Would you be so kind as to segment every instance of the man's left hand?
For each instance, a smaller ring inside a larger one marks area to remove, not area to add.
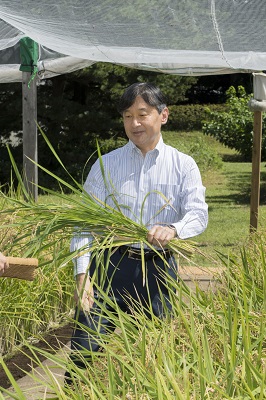
[[[149,243],[155,246],[160,247],[166,247],[169,241],[175,237],[176,237],[176,233],[175,229],[173,229],[167,226],[163,226],[155,225],[149,231],[147,237]]]

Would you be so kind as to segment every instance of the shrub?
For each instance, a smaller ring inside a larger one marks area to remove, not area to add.
[[[202,130],[202,122],[207,116],[206,105],[192,104],[186,105],[177,105],[169,106],[170,115],[169,120],[167,124],[167,129],[172,130],[185,131],[198,130]],[[207,107],[214,112],[223,111],[225,110],[225,106],[221,104],[211,104]]]
[[[174,132],[166,131],[162,133],[165,143],[170,145],[176,148],[180,151],[193,157],[202,173],[210,169],[217,169],[222,168],[222,160],[215,150],[211,147],[200,133],[196,136],[187,132],[183,134],[177,134]]]
[[[237,150],[243,157],[244,161],[251,161],[252,157],[253,127],[253,113],[249,110],[248,105],[251,95],[247,94],[242,86],[239,86],[237,91],[234,87],[230,87],[227,92],[226,111],[214,111],[209,108],[206,108],[207,118],[203,125],[203,132],[216,138],[217,140],[230,148]],[[265,123],[263,123],[262,155],[262,160],[266,160],[266,148],[265,127]],[[265,122],[265,117],[263,119]]]

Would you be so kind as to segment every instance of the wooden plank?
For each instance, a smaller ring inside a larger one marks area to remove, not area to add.
[[[224,273],[225,269],[226,268],[220,267],[209,267],[189,266],[179,266],[178,269],[179,276],[185,281],[192,280],[190,281],[199,280],[214,280],[218,278]]]
[[[178,273],[179,277],[183,280],[189,289],[194,292],[198,289],[208,292],[206,291],[211,291],[215,293],[220,284],[220,280],[226,269],[222,267],[207,267],[187,266],[184,267],[178,267]],[[184,301],[186,301],[184,296]]]
[[[251,189],[250,212],[250,232],[253,232],[257,230],[258,224],[259,205],[260,199],[260,172],[261,154],[262,132],[262,111],[254,111],[254,128],[253,139],[252,162],[252,170]]]
[[[34,258],[27,258],[11,257],[7,257],[7,260],[9,264],[9,267],[0,277],[4,277],[15,278],[32,281],[35,278],[36,274],[36,269],[38,266],[38,259]]]
[[[37,138],[37,128],[36,124],[37,118],[37,94],[36,77],[30,83],[31,76],[31,72],[22,72],[22,87],[23,109],[23,163],[24,183],[29,194],[37,201],[38,193],[38,167],[31,160],[37,163],[38,159]]]

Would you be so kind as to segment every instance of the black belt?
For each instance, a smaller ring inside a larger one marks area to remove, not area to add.
[[[141,254],[141,250],[142,249],[125,246],[120,246],[119,249],[120,254],[122,254],[130,259],[141,260],[142,258]],[[144,250],[144,259],[146,260],[150,260],[161,256],[162,257],[166,259],[171,257],[173,254],[171,251],[166,249],[167,250],[158,250],[157,252],[150,250]]]

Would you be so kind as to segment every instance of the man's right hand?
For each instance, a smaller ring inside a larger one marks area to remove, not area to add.
[[[78,274],[76,277],[76,289],[74,293],[74,298],[76,305],[81,307],[84,311],[89,311],[91,308],[94,302],[94,294],[93,287],[90,281],[90,277],[86,274],[82,273],[83,274]]]

